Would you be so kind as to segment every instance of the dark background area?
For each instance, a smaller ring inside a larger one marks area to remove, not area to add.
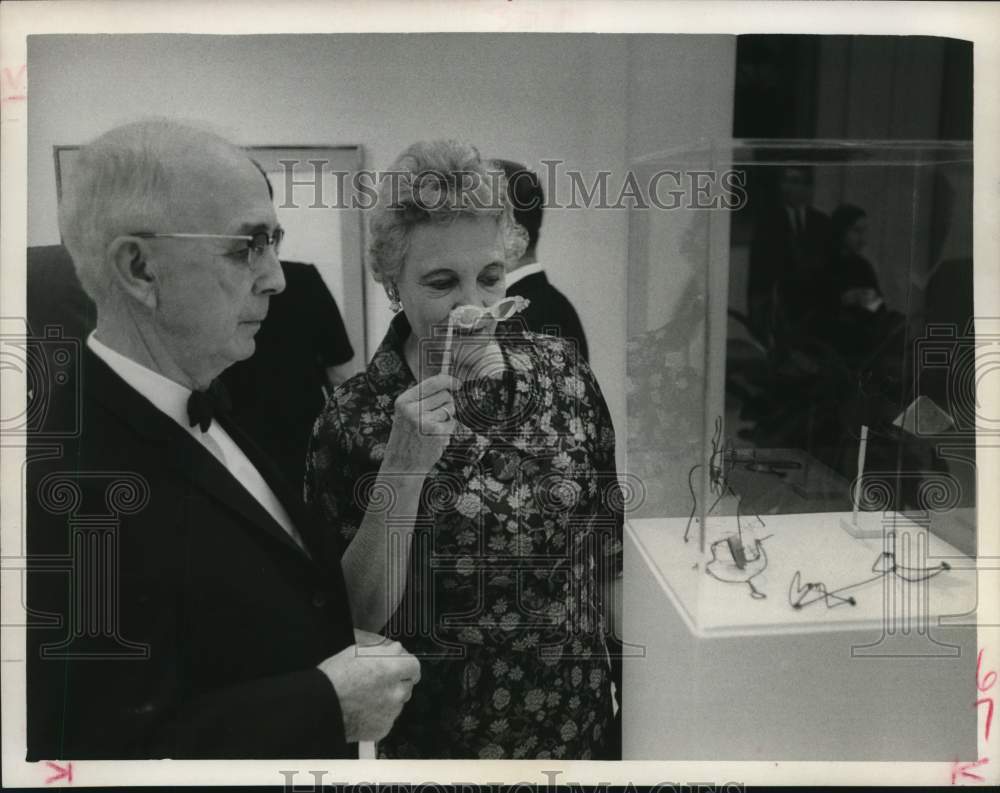
[[[973,44],[953,39],[924,37],[878,36],[745,35],[738,37],[733,132],[735,138],[853,139],[876,138],[884,140],[972,140]],[[851,119],[850,109],[873,97],[900,108],[891,114],[880,135],[871,134],[877,118]],[[921,83],[904,90],[895,79],[907,71]],[[918,70],[910,71],[910,64],[919,64]]]

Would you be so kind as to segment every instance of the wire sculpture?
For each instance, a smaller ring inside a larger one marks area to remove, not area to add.
[[[742,497],[733,490],[729,480],[729,474],[736,459],[735,449],[730,438],[722,441],[722,417],[717,415],[711,443],[711,451],[707,463],[709,470],[709,488],[715,499],[705,513],[710,514],[725,495],[730,495],[736,500],[736,536],[720,539],[710,545],[712,557],[705,567],[706,573],[720,582],[746,584],[749,588],[752,599],[764,599],[766,595],[754,586],[752,579],[763,573],[767,566],[767,556],[762,542],[772,535],[754,541],[752,554],[748,554],[742,531]],[[689,542],[690,531],[696,516],[698,503],[693,481],[694,474],[705,465],[699,462],[690,468],[688,474],[688,485],[692,500],[692,508],[684,531],[684,541]],[[762,528],[765,524],[758,514],[753,513]]]
[[[731,495],[736,501],[736,516],[738,537],[742,543],[742,533],[740,521],[743,497],[736,493],[729,482],[729,474],[738,460],[732,440],[728,439],[722,444],[722,417],[717,415],[711,444],[712,450],[708,461],[710,490],[716,497],[704,514],[709,515],[725,495]],[[685,526],[684,541],[688,542],[690,538],[690,530],[696,517],[698,503],[693,481],[694,474],[705,466],[702,462],[690,467],[688,474],[688,486],[692,501],[692,507]],[[755,511],[753,514],[761,527],[766,525]],[[775,461],[776,464],[792,467],[792,462]],[[756,461],[752,459],[744,462],[752,463]]]
[[[741,546],[741,550],[736,552],[728,537],[711,543],[712,559],[706,566],[706,573],[717,580],[726,583],[742,583],[748,585],[752,599],[764,599],[767,595],[755,587],[752,580],[766,570],[768,559],[762,542],[772,535],[755,540],[755,556],[749,557],[745,555],[745,546]],[[734,560],[731,562],[719,556],[719,549],[723,546],[727,546]],[[745,557],[741,564],[740,555]]]
[[[894,576],[907,583],[914,583],[926,581],[952,568],[945,560],[933,567],[916,568],[898,563],[895,552],[895,532],[890,532],[889,537],[892,545],[890,551],[882,551],[870,569],[876,575],[830,591],[823,582],[807,582],[804,586],[801,582],[801,571],[796,571],[790,583],[788,596],[790,605],[797,610],[822,600],[829,609],[845,605],[856,606],[858,600],[852,595],[842,594],[890,576]]]

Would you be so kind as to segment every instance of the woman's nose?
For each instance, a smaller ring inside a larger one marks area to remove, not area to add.
[[[454,308],[465,305],[484,306],[488,304],[484,300],[484,296],[482,296],[476,286],[462,288],[456,296],[456,301]]]

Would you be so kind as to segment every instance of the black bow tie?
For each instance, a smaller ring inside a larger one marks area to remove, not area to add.
[[[214,381],[206,391],[193,391],[190,396],[187,405],[189,424],[192,428],[196,425],[205,433],[211,425],[213,418],[221,413],[227,413],[231,407],[229,397],[223,385],[218,381]]]

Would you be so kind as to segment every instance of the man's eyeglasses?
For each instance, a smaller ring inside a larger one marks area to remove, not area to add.
[[[198,233],[167,233],[139,232],[129,235],[141,238],[152,239],[170,238],[175,239],[204,239],[241,240],[248,243],[246,248],[231,252],[230,256],[244,255],[247,266],[252,269],[269,247],[273,247],[274,252],[277,257],[285,232],[281,227],[276,227],[272,235],[265,231],[260,231],[250,235],[229,235]]]

